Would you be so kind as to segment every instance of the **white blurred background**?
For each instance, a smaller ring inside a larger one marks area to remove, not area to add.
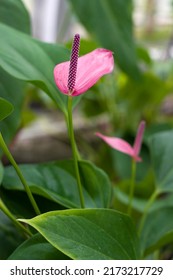
[[[70,4],[69,6],[70,0],[24,0],[23,1],[30,12],[32,21],[33,35],[41,40],[48,42],[56,42],[54,41],[63,42],[69,40],[74,33],[76,28],[84,36],[86,36],[86,32],[78,23],[71,11]],[[173,24],[173,0],[134,0],[134,22],[135,26],[147,29],[148,31],[159,26],[165,26]]]

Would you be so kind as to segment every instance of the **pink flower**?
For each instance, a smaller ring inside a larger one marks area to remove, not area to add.
[[[141,148],[142,140],[145,127],[145,121],[141,121],[141,122],[139,125],[137,133],[133,147],[127,142],[125,140],[115,137],[109,137],[105,136],[100,133],[97,132],[96,135],[102,139],[104,141],[110,146],[115,149],[123,153],[127,154],[132,157],[135,161],[139,161],[143,160],[139,157],[139,155]]]
[[[71,60],[69,61],[58,64],[54,69],[54,76],[55,82],[60,91],[64,94],[75,96],[79,95],[85,92],[90,88],[104,75],[109,73],[113,71],[114,65],[114,61],[113,56],[111,51],[101,48],[95,50],[85,55],[78,58],[79,48],[79,41],[80,37],[77,33],[74,38],[73,48],[72,49]]]

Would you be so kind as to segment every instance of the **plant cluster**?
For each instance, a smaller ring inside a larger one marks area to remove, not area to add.
[[[118,259],[153,259],[172,258],[173,242],[173,136],[172,123],[165,117],[160,117],[159,107],[164,98],[173,87],[168,73],[167,79],[163,79],[150,70],[146,70],[148,59],[144,50],[138,59],[132,32],[132,8],[131,1],[96,1],[89,1],[72,0],[71,4],[74,11],[89,32],[94,34],[98,45],[103,46],[94,48],[81,55],[83,46],[88,43],[82,40],[80,49],[80,34],[75,35],[71,51],[60,45],[43,43],[31,37],[29,16],[21,1],[1,1],[0,11],[3,15],[0,24],[0,33],[2,40],[0,47],[1,74],[0,111],[0,146],[1,150],[0,177],[0,258],[13,260],[20,259],[54,259],[58,260],[73,259],[113,260]],[[8,147],[19,128],[25,94],[26,83],[30,83],[42,90],[51,98],[54,104],[62,113],[67,125],[67,132],[71,145],[73,159],[33,164],[17,164]],[[97,117],[101,113],[107,113],[113,135],[96,130],[95,137],[100,146],[95,153],[98,166],[90,160],[84,160],[77,146],[73,125],[73,110],[79,102],[84,104],[82,108],[92,120],[93,115]],[[10,165],[5,167],[2,155],[9,159]],[[120,70],[115,73],[114,59]],[[13,10],[13,15],[8,17],[9,9]],[[141,66],[141,56],[145,66],[145,70]],[[106,27],[113,31],[111,35],[107,32]],[[118,13],[119,9],[124,12],[124,16]],[[90,22],[87,17],[92,14]],[[99,17],[93,15],[99,13]]]

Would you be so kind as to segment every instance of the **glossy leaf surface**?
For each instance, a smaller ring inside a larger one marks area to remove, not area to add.
[[[33,193],[43,196],[60,204],[68,208],[76,208],[80,207],[80,203],[77,185],[75,175],[73,161],[59,161],[61,162],[48,163],[44,164],[22,165],[20,167],[23,174],[25,178]],[[88,162],[84,161],[80,163],[80,171],[82,183],[84,190],[84,195],[86,207],[92,207],[90,208],[101,207],[108,207],[110,200],[111,187],[110,182],[107,176],[103,171],[92,164]],[[17,190],[24,191],[23,187],[14,170],[12,167],[6,167],[3,182],[3,187],[7,189],[12,191]]]
[[[81,260],[88,259],[99,260],[122,259],[137,259],[139,256],[139,247],[137,236],[131,220],[128,216],[112,210],[100,209],[70,209],[72,210],[57,211],[49,212],[29,220],[22,220],[35,228],[39,232],[55,247],[73,259],[77,259]]]

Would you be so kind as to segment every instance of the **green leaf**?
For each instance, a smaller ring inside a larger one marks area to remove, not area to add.
[[[61,252],[55,248],[49,243],[47,242],[45,238],[44,238],[39,234],[34,235],[34,236],[27,240],[18,247],[12,254],[8,259],[9,260],[65,260],[69,259],[68,257]]]
[[[58,162],[41,164],[25,165],[20,165],[21,170],[25,178],[33,193],[43,196],[60,204],[68,208],[80,208],[80,203],[76,179],[75,180],[75,175],[73,161],[60,161]],[[88,162],[82,161],[79,166],[80,166],[80,172],[83,186],[84,190],[84,196],[86,207],[96,208],[100,207],[107,208],[110,202],[110,197],[111,187],[110,182],[106,174],[101,170],[92,164]],[[3,182],[3,187],[7,189],[24,191],[23,187],[14,170],[12,167],[6,167]]]
[[[13,190],[15,191],[4,189],[1,185],[0,192],[0,196],[7,207],[13,214],[15,217],[20,218],[25,218],[29,219],[35,216],[35,213],[26,193],[24,192]],[[42,196],[36,195],[34,195],[36,201],[41,212],[42,213],[43,213],[50,211],[66,209],[64,207],[51,200],[47,199]]]
[[[0,0],[0,22],[4,23],[5,24],[21,31],[29,34],[30,32],[30,20],[29,15],[22,1],[20,0]]]
[[[38,41],[33,39],[29,36],[25,34],[4,25],[0,23],[0,35],[3,39],[0,45],[0,62],[3,69],[16,78],[30,82],[35,84],[46,92],[56,103],[63,112],[66,112],[66,105],[67,97],[59,92],[55,84],[53,74],[53,70],[55,65],[65,60],[67,56],[67,50],[60,46],[56,45],[57,51],[57,59],[56,63],[50,58],[44,50],[43,42],[41,46]],[[46,43],[46,47],[48,46]],[[50,47],[51,50],[51,44]]]
[[[11,103],[4,99],[0,97],[0,121],[2,120],[12,113],[13,109],[13,105]]]
[[[166,207],[165,205],[165,208],[155,210],[148,214],[148,215],[144,224],[140,239],[141,239],[141,246],[143,254],[146,255],[154,251],[164,245],[169,243],[173,241],[173,218],[172,220],[173,214],[173,206]]]
[[[76,0],[72,0],[70,1],[78,17],[81,22],[85,27],[98,41],[101,46],[105,48],[109,49],[113,51],[115,56],[115,60],[123,71],[136,80],[138,79],[140,75],[139,70],[137,66],[137,58],[133,35],[132,8],[132,1],[130,0],[123,1],[115,0],[102,0],[96,1],[90,0],[86,1]]]
[[[9,258],[8,257],[24,240],[25,239],[21,237],[18,230],[14,227],[10,220],[0,211],[0,257],[1,261],[3,259]]]
[[[173,192],[173,183],[172,185],[173,179],[173,130],[168,131],[154,134],[150,139],[149,143],[151,154],[152,162],[154,170],[155,177],[156,183],[156,188],[157,188],[159,192]]]
[[[14,110],[11,115],[0,123],[0,130],[7,144],[9,141],[11,141],[20,125],[21,121],[21,112],[25,94],[24,87],[24,82],[16,79],[11,76],[7,73],[0,67],[0,74],[1,78],[0,83],[0,95],[3,99],[4,98],[10,102],[14,106]]]
[[[70,209],[72,210],[57,211],[49,212],[29,220],[22,220],[32,226],[40,233],[55,247],[73,259],[77,259],[82,260],[87,259],[91,260],[130,259],[138,259],[139,257],[138,253],[139,249],[137,236],[131,220],[129,217],[113,210],[99,209]]]

